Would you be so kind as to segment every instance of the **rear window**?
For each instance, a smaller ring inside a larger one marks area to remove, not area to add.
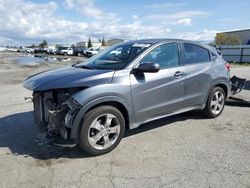
[[[210,54],[208,50],[204,48],[200,47],[196,45],[185,43],[184,44],[185,56],[186,60],[186,64],[190,64],[204,62],[209,62],[210,60]]]

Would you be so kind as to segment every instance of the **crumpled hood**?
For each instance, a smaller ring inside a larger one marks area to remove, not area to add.
[[[88,87],[90,86],[102,84],[109,83],[112,79],[114,72],[113,70],[99,70],[89,69],[79,68],[71,66],[67,66],[65,67],[56,69],[36,74],[28,78],[24,81],[23,86],[27,89],[34,91],[41,91],[55,89],[60,89],[78,87]]]

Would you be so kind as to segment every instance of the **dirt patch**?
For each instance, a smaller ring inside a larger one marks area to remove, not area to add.
[[[84,61],[87,59],[83,57],[76,57],[70,56],[68,57],[72,60],[70,61],[56,61],[52,63],[44,63],[36,65],[23,65],[17,64],[15,60],[20,54],[21,53],[9,52],[0,52],[0,85],[18,84],[22,83],[24,79],[34,74],[44,71],[49,70],[67,65],[68,65]]]

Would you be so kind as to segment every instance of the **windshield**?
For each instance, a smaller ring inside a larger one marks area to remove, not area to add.
[[[80,67],[81,67],[93,69],[115,69],[115,70],[124,68],[124,67],[140,53],[150,46],[151,44],[131,43],[128,44],[124,43],[126,44],[117,45],[113,47],[111,47],[104,51],[96,55],[84,62],[77,65],[75,66]]]

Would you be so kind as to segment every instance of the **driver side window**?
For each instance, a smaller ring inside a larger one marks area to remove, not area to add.
[[[153,63],[157,63],[159,64],[161,69],[178,66],[179,64],[179,58],[178,47],[177,43],[167,43],[169,44],[164,44],[157,47],[152,50],[141,59],[140,64],[145,63],[151,62]]]

